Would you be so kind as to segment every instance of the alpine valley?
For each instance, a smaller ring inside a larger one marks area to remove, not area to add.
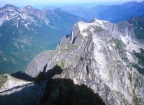
[[[0,8],[0,74],[5,73],[13,73],[20,70],[20,71],[24,71],[29,62],[39,53],[44,50],[51,49],[55,49],[55,48],[59,41],[61,37],[70,34],[73,25],[77,22],[84,19],[70,14],[62,11],[58,9],[51,11],[45,11],[36,9],[30,6],[26,6],[25,8],[19,8],[12,5],[5,5],[4,7]]]

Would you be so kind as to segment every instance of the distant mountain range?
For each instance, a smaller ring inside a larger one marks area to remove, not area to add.
[[[82,20],[84,21],[85,20],[81,18],[65,12],[60,10],[61,9],[56,9],[52,11],[48,11],[40,10],[34,8],[30,6],[26,6],[25,8],[19,8],[12,5],[5,5],[4,7],[0,8],[0,73],[11,73],[17,71],[23,71],[28,63],[40,52],[44,50],[51,49],[55,49],[55,48],[59,41],[61,37],[65,35],[70,34],[72,27],[75,23]]]
[[[82,7],[74,6],[66,6],[61,8],[62,10],[77,16],[79,16],[89,21],[93,19],[94,18],[100,19],[101,20],[105,20],[116,23],[117,22],[121,21],[126,20],[134,16],[139,16],[144,15],[144,1],[140,2],[133,1],[131,2],[123,3],[123,4],[107,5],[99,5],[95,7],[91,8]],[[53,7],[46,7],[43,9],[47,10],[51,9],[49,10],[56,9]]]

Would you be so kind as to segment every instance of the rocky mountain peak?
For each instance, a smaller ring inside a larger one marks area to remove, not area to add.
[[[95,18],[91,20],[90,23],[97,23],[100,22],[98,23],[107,22],[109,21],[100,20]]]
[[[5,11],[6,12],[7,11],[11,12],[9,11],[13,11],[19,9],[13,5],[9,4],[6,4],[4,7],[0,8],[0,10],[3,10],[0,12],[4,12]]]
[[[25,8],[29,10],[34,10],[35,8],[29,5],[28,4]]]
[[[7,4],[2,8],[7,8],[11,7],[12,8],[17,8],[13,5],[11,4]]]
[[[59,8],[57,8],[53,11],[57,12],[61,12],[63,11]]]
[[[89,24],[85,22],[81,21],[76,24],[75,25],[73,29],[71,37],[73,37],[73,35],[79,35],[75,33],[77,32],[83,36],[86,36],[91,35],[87,33],[87,30],[91,29],[89,30],[93,31],[93,29],[91,28],[96,26],[102,29],[108,30],[109,28],[112,24],[107,21],[100,20],[93,18],[95,19],[91,20]],[[73,34],[74,33],[76,34]]]
[[[35,58],[29,65],[26,69],[26,73],[34,77],[36,75],[41,71],[42,73],[42,69],[46,64],[47,66],[46,70],[52,69],[55,65],[59,65],[63,70],[62,74],[58,75],[52,78],[69,78],[73,80],[75,85],[76,84],[80,85],[85,84],[90,88],[93,89],[94,92],[99,94],[103,99],[106,104],[115,105],[127,104],[128,105],[133,105],[137,104],[142,105],[144,101],[143,99],[144,95],[142,94],[144,90],[143,85],[144,77],[138,69],[134,65],[138,65],[138,59],[133,51],[140,53],[140,49],[144,49],[144,46],[137,41],[132,39],[131,34],[134,34],[132,29],[130,29],[130,25],[126,22],[123,22],[115,24],[95,19],[92,23],[80,22],[74,25],[71,35],[62,38],[60,44],[55,51],[46,51],[42,52],[37,56]],[[140,83],[140,85],[137,84]]]

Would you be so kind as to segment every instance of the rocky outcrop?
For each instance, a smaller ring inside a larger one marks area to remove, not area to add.
[[[0,105],[36,105],[39,103],[41,96],[42,98],[43,92],[45,88],[46,81],[42,81],[42,82],[38,84],[34,84],[34,82],[30,81],[28,81],[16,78],[8,74],[2,74],[4,75],[0,75],[0,78],[1,80],[5,78],[6,80],[2,85],[0,81]]]
[[[25,72],[33,77],[43,70],[43,66],[47,64],[46,70],[52,69],[55,65],[59,65],[64,70],[60,75],[56,75],[52,78],[70,79],[74,81],[74,84],[81,85],[83,84],[87,86],[92,89],[95,93],[99,94],[107,105],[144,105],[144,77],[137,69],[134,65],[138,65],[139,60],[133,52],[140,53],[140,49],[144,48],[136,39],[134,35],[133,29],[131,27],[127,22],[123,22],[115,24],[105,21],[95,19],[89,23],[82,22],[78,22],[73,28],[71,36],[66,36],[62,38],[60,42],[55,51],[46,51],[42,52],[37,56],[34,59],[27,67]]]

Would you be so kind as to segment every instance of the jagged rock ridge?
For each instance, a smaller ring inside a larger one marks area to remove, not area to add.
[[[60,66],[63,70],[62,74],[53,76],[53,78],[69,78],[73,80],[75,84],[80,84],[78,85],[84,84],[93,90],[94,92],[99,94],[107,105],[123,105],[121,104],[130,105],[144,105],[144,77],[134,65],[138,65],[143,68],[144,66],[141,66],[138,64],[139,60],[133,51],[140,53],[144,46],[138,42],[138,40],[135,36],[134,32],[131,26],[128,22],[122,22],[115,24],[105,21],[95,19],[90,22],[92,23],[79,22],[73,27],[72,34],[69,36],[63,37],[56,50],[52,51],[44,51],[39,54],[29,65],[26,70],[26,73],[34,77],[41,71],[43,67],[47,64],[47,70],[53,68],[56,64]]]

